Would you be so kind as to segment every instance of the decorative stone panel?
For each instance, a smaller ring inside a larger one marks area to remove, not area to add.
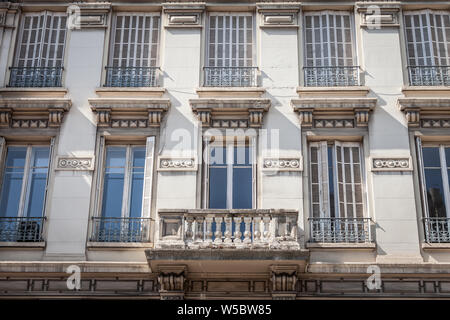
[[[106,2],[90,3],[82,3],[78,2],[70,4],[67,10],[68,16],[68,24],[69,28],[75,29],[82,28],[106,28],[108,25],[108,15],[111,9],[111,4]]]
[[[298,27],[298,23],[297,18],[300,8],[299,4],[295,4],[285,3],[281,4],[269,3],[258,3],[257,6],[257,10],[259,14],[260,18],[260,27]]]
[[[160,157],[158,160],[158,171],[195,171],[197,170],[197,166],[196,159],[192,157],[182,158]]]
[[[77,171],[90,171],[94,170],[94,157],[72,157],[58,156],[57,159],[57,163],[56,170]]]
[[[176,3],[172,3],[168,4],[163,4],[163,11],[167,16],[166,23],[165,27],[167,28],[171,27],[171,28],[202,27],[202,14],[205,8],[205,4],[187,3],[183,4],[183,3],[178,4]]]
[[[412,163],[410,157],[370,157],[371,166],[371,170],[374,171],[412,171]]]
[[[386,2],[387,3],[382,3],[378,2],[374,3],[366,2],[367,3],[360,2],[356,4],[357,11],[360,15],[361,19],[361,27],[377,29],[385,27],[399,27],[399,19],[400,5]]]
[[[301,157],[299,158],[264,158],[263,161],[263,170],[266,171],[302,171],[303,169],[303,162]]]

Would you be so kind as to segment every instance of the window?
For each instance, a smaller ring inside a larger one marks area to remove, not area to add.
[[[65,40],[66,38],[66,22],[67,18],[65,13],[54,13],[47,11],[39,13],[28,13],[23,15],[16,54],[15,63],[11,70],[10,86],[17,87],[56,87],[61,86],[61,80],[63,65]]]
[[[450,242],[450,237],[448,219],[450,215],[450,145],[434,144],[426,144],[422,146],[421,138],[417,138],[417,142],[419,154],[419,159],[421,170],[422,192],[422,199],[424,204],[425,216],[425,228],[427,241],[432,242]]]
[[[205,68],[205,86],[256,86],[256,69],[253,65],[253,17],[251,13],[231,14],[211,14],[209,17],[207,37],[208,48],[207,51],[207,65]]]
[[[356,65],[353,43],[353,20],[351,14],[347,12],[333,11],[323,11],[319,12],[311,12],[305,13],[304,23],[305,35],[305,86],[346,86],[359,85],[359,71]]]
[[[254,207],[254,200],[253,195],[254,191],[254,172],[253,168],[254,160],[254,148],[250,138],[235,137],[226,139],[212,139],[207,145],[207,153],[209,157],[208,165],[206,170],[207,182],[207,193],[208,207],[212,209],[250,209]]]
[[[140,14],[122,13],[114,16],[112,37],[111,35],[110,63],[107,67],[106,82],[106,86],[115,87],[132,87],[155,86],[157,85],[156,73],[158,60],[159,34],[160,17],[158,15],[141,13]]]
[[[441,11],[422,10],[418,11],[404,12],[405,35],[407,44],[408,66],[411,85],[450,85],[449,69],[450,61],[450,16],[449,12]]]
[[[368,222],[364,217],[362,156],[360,144],[356,143],[341,142],[337,141],[333,142],[322,141],[310,143],[310,172],[312,217],[311,218],[312,241],[329,242],[364,242],[370,240]]]
[[[150,211],[151,185],[153,161],[154,137],[149,137],[146,145],[107,145],[104,149],[104,154],[100,194],[100,216],[94,218],[94,241],[119,242],[137,242],[148,241]]]
[[[3,174],[0,199],[0,241],[41,241],[41,234],[44,214],[48,175],[50,159],[50,146],[24,145],[9,145],[6,149],[6,153],[3,170]]]

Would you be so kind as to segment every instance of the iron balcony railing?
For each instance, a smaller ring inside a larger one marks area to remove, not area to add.
[[[305,86],[310,87],[317,87],[358,86],[360,85],[360,77],[359,66],[324,66],[320,67],[304,67],[304,72]]]
[[[9,86],[12,87],[62,87],[62,77],[63,67],[10,67],[10,77]]]
[[[257,75],[258,67],[204,67],[204,86],[211,87],[257,87]]]
[[[431,243],[450,243],[450,228],[449,230],[450,222],[450,218],[442,218],[435,217],[431,218],[424,218],[425,238],[426,242]]]
[[[98,242],[149,242],[150,218],[117,218],[97,217],[93,217],[93,231],[91,241]]]
[[[408,66],[409,78],[411,86],[450,86],[450,66]]]
[[[43,241],[42,234],[43,226],[45,218],[43,217],[0,217],[0,242],[39,242]]]
[[[153,87],[157,86],[157,72],[159,69],[159,67],[106,67],[106,78],[105,87]]]
[[[370,226],[370,218],[310,218],[311,242],[334,243],[367,243],[372,241]]]

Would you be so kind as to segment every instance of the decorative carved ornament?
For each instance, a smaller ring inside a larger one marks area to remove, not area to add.
[[[42,98],[7,98],[3,99],[0,99],[0,128],[39,128],[60,127],[62,123],[64,113],[70,109],[71,103],[70,99],[62,98],[54,98],[50,99]]]
[[[158,278],[159,291],[162,300],[176,300],[183,299],[184,295],[186,279],[187,275],[187,266],[183,265],[159,265],[158,268],[159,273]]]
[[[100,127],[123,128],[136,128],[159,127],[164,113],[167,111],[170,105],[170,100],[166,98],[94,98],[89,100],[92,111],[97,114],[97,126]]]
[[[163,4],[163,11],[167,16],[165,28],[169,27],[173,28],[176,27],[180,28],[185,27],[202,27],[202,13],[205,9],[205,5],[203,4],[188,3],[184,4],[171,3],[169,4]]]
[[[57,159],[57,163],[56,170],[79,171],[90,171],[94,170],[94,157],[72,157],[58,156]]]
[[[384,27],[399,27],[399,19],[400,5],[391,3],[379,3],[381,2],[373,3],[368,2],[364,3],[360,2],[356,4],[357,11],[360,15],[361,19],[361,27],[377,29]]]
[[[295,299],[297,289],[298,275],[298,267],[295,265],[274,265],[270,267],[271,273],[271,289],[274,299]]]
[[[370,113],[375,107],[377,102],[377,98],[327,98],[323,99],[309,98],[302,98],[300,99],[292,99],[291,101],[294,111],[298,113],[300,122],[302,127],[313,128],[343,128],[368,127]]]
[[[192,109],[204,127],[231,128],[262,127],[264,113],[267,112],[270,106],[270,99],[260,98],[201,98],[199,99],[191,99],[190,102]]]
[[[260,27],[298,27],[298,23],[297,18],[300,8],[299,4],[293,4],[285,3],[281,4],[267,3],[258,3],[257,6],[257,10],[260,14]]]
[[[282,158],[264,158],[263,161],[263,170],[268,171],[302,171],[303,169],[303,164],[302,157],[294,158],[280,157]]]
[[[374,171],[412,171],[412,162],[410,157],[371,157],[370,161],[371,163],[371,170]]]
[[[197,169],[196,159],[192,157],[181,158],[161,157],[158,160],[158,171],[196,171]]]
[[[404,113],[408,127],[437,128],[450,128],[450,98],[402,98],[397,100],[400,110]]]
[[[8,2],[1,2],[0,5],[0,27],[7,28],[14,28],[15,26],[14,22],[15,16],[19,11],[20,5],[16,3]]]

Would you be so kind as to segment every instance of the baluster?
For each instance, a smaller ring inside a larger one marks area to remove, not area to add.
[[[224,243],[229,244],[233,243],[232,242],[232,217],[230,216],[228,216],[224,218],[225,222],[225,230],[224,234],[225,240],[224,238]]]
[[[242,218],[240,215],[239,217],[235,217],[233,218],[235,226],[234,238],[234,242],[235,244],[239,244],[243,242],[242,241],[241,238],[242,234],[240,230],[242,219]]]
[[[261,241],[261,220],[262,220],[260,216],[256,216],[258,217],[254,217],[253,222],[254,222],[253,227],[253,234],[254,242],[260,243]]]
[[[185,220],[186,225],[185,240],[187,242],[192,242],[193,240],[193,234],[194,236],[193,227],[194,218],[192,217],[186,217]]]
[[[203,229],[204,231],[204,217],[196,217],[195,222],[195,230],[194,241],[197,242],[203,242],[203,238],[204,234]]]
[[[221,229],[222,225],[223,217],[215,217],[214,219],[216,223],[216,227],[214,243],[219,244],[223,243],[222,242],[222,233]]]
[[[205,219],[206,228],[205,237],[205,242],[207,243],[211,243],[212,241],[212,234],[213,236],[212,229],[213,218],[214,219],[212,216],[207,216]]]
[[[252,242],[251,236],[250,225],[252,221],[252,218],[250,217],[244,217],[243,220],[244,218],[245,229],[244,234],[244,238],[243,242],[247,244]]]
[[[265,242],[269,242],[271,236],[270,229],[270,224],[271,220],[270,216],[265,216],[262,218],[263,222],[263,231],[262,233],[263,239]]]

